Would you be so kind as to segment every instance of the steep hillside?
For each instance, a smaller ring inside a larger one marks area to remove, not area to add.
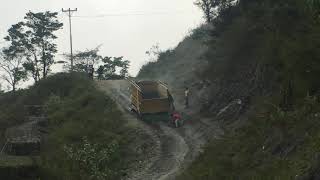
[[[183,93],[185,88],[187,87],[191,88],[203,83],[203,82],[199,76],[202,71],[204,70],[208,63],[204,56],[207,49],[206,42],[210,39],[208,33],[212,26],[204,25],[197,29],[196,29],[180,43],[178,45],[176,48],[165,51],[159,54],[159,57],[157,61],[148,63],[142,67],[136,79],[143,80],[160,80],[166,83],[170,86],[176,101],[178,101],[177,105],[183,104]],[[199,99],[197,98],[192,98],[192,104],[200,104]],[[197,97],[201,95],[195,92],[195,94]],[[196,105],[193,107],[197,107]]]
[[[19,161],[28,163],[32,162],[32,169],[26,171],[34,171],[30,173],[42,179],[107,179],[121,179],[126,173],[127,168],[139,158],[144,151],[138,152],[134,150],[141,148],[139,145],[145,145],[136,141],[148,137],[142,132],[138,132],[138,130],[131,126],[129,127],[121,111],[117,107],[113,100],[105,95],[105,93],[97,89],[95,84],[83,74],[71,74],[61,73],[47,78],[28,89],[14,94],[4,94],[0,99],[1,128],[5,129],[16,125],[25,128],[19,125],[27,121],[25,105],[42,105],[46,107],[46,117],[47,121],[40,130],[42,138],[40,152],[40,154],[32,154],[14,158],[11,156],[1,156],[0,165],[0,176],[9,179],[15,178],[22,179],[26,174],[19,174],[21,170],[14,167],[14,163],[19,167]],[[25,153],[28,149],[23,149],[20,151]],[[2,169],[5,165],[7,169]]]
[[[297,0],[291,1],[287,0],[283,1],[264,0],[258,1],[244,0],[233,6],[224,6],[219,16],[212,22],[213,28],[209,29],[206,37],[201,40],[188,37],[174,50],[170,51],[169,56],[160,56],[158,61],[145,66],[141,71],[138,77],[143,78],[151,77],[155,79],[165,79],[175,91],[178,86],[178,93],[174,95],[181,97],[181,87],[189,86],[196,103],[191,105],[191,109],[197,109],[200,104],[202,112],[200,116],[205,115],[211,119],[211,123],[220,122],[225,130],[225,135],[217,139],[213,139],[205,149],[204,153],[181,175],[181,179],[313,179],[319,179],[319,128],[320,109],[319,99],[320,89],[319,85],[320,65],[318,48],[320,43],[319,32],[320,24],[318,16],[318,9],[304,1]],[[195,57],[189,61],[185,61],[185,56]],[[194,49],[185,49],[181,47],[191,47]]]

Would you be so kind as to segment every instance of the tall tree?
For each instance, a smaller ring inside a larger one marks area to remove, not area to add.
[[[58,21],[56,12],[52,12],[46,11],[48,12],[42,12],[36,13],[30,12],[26,14],[25,18],[25,22],[26,30],[25,32],[26,36],[25,47],[28,53],[28,62],[24,64],[28,71],[32,73],[34,79],[37,83],[38,80],[47,76],[51,66],[54,62],[54,57],[57,52],[57,45],[53,42],[58,37],[53,33],[62,28],[63,24]]]
[[[88,49],[84,51],[77,52],[74,56],[75,65],[74,70],[80,72],[87,72],[89,65],[93,65],[93,66],[97,64],[103,58],[98,54],[100,46],[94,49]],[[70,58],[70,55],[66,55],[67,57],[69,56]]]
[[[1,77],[8,83],[9,83],[12,88],[12,91],[16,91],[16,86],[22,81],[27,79],[27,74],[25,69],[23,66],[23,60],[25,59],[24,54],[25,56],[25,50],[24,45],[26,42],[25,34],[23,32],[24,28],[24,24],[21,22],[11,26],[8,31],[8,34],[4,39],[9,42],[9,47],[3,49],[1,52],[0,66],[4,73]]]
[[[226,9],[231,6],[232,2],[235,3],[238,1],[230,0],[197,0],[193,3],[197,6],[202,10],[207,23],[211,23],[212,21],[219,13],[225,9]]]
[[[207,23],[210,23],[211,22],[214,15],[214,11],[215,5],[216,0],[196,0],[194,4],[197,6],[203,11],[204,15],[205,18]]]
[[[90,73],[88,71],[89,64],[98,69],[97,70],[96,72],[99,80],[100,79],[124,78],[128,76],[128,69],[130,65],[130,61],[126,60],[125,61],[123,56],[119,57],[112,57],[106,56],[104,57],[99,54],[100,45],[96,48],[92,49],[88,49],[84,51],[79,51],[75,54],[74,55],[75,64],[74,65],[74,71],[86,73]],[[70,55],[71,54],[65,54],[65,57],[69,59]],[[69,65],[67,65],[63,68],[69,69]]]
[[[159,57],[159,55],[162,51],[159,46],[159,43],[158,43],[154,45],[147,51],[146,52],[145,54],[149,56],[149,61],[157,61]]]
[[[123,60],[123,59],[122,55],[121,57],[104,57],[102,60],[104,64],[105,65],[100,65],[97,71],[98,75],[98,78],[101,79],[123,78],[127,76],[128,76],[128,69],[130,65],[130,62],[127,60]],[[117,73],[117,71],[118,69],[119,73]]]
[[[120,73],[120,76],[125,77],[129,76],[128,75],[128,70],[130,65],[130,61],[126,60],[123,60],[125,61],[122,61]]]
[[[14,49],[14,47],[10,47],[3,50],[2,49],[0,60],[0,67],[4,72],[4,73],[1,77],[12,87],[12,91],[15,92],[16,90],[17,85],[22,81],[27,80],[27,73],[23,66],[23,55]]]
[[[102,61],[105,64],[101,66],[100,65],[99,69],[102,68],[103,70],[104,77],[108,77],[113,76],[116,72],[116,67],[113,62],[112,57],[109,57],[107,56],[103,58]]]
[[[318,15],[320,11],[320,0],[307,0],[307,2],[310,8],[311,8],[314,12],[315,10]]]

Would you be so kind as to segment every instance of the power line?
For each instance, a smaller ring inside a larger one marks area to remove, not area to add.
[[[73,52],[72,37],[72,26],[71,22],[72,12],[76,12],[77,10],[77,8],[76,8],[72,10],[70,8],[66,10],[62,9],[62,12],[67,12],[69,17],[70,34],[70,48],[71,54],[70,58],[71,62],[71,71],[73,71]]]
[[[141,16],[158,15],[175,14],[180,14],[188,12],[186,11],[178,11],[174,12],[145,12],[129,13],[123,13],[105,14],[89,16],[75,16],[73,17],[80,18],[101,18],[105,17],[120,16]]]

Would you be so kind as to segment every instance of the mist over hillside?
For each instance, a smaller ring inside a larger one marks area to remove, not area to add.
[[[192,94],[192,109],[198,109],[203,117],[210,118],[212,123],[218,121],[225,130],[225,135],[217,139],[213,139],[207,146],[204,153],[182,174],[181,179],[224,179],[237,178],[241,179],[252,178],[271,178],[290,179],[294,177],[304,179],[317,179],[319,167],[317,161],[318,127],[319,115],[319,78],[319,54],[316,47],[319,41],[317,30],[320,26],[317,14],[317,5],[298,1],[241,1],[234,5],[222,4],[219,16],[215,18],[207,25],[194,30],[192,34],[179,44],[177,48],[160,53],[158,61],[147,64],[140,71],[137,79],[161,79],[174,87],[180,88],[179,92],[174,95],[183,102],[181,91],[186,87],[190,87]]]

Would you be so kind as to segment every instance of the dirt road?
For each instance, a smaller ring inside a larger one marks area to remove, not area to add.
[[[137,119],[128,109],[130,103],[129,94],[129,83],[124,80],[110,80],[106,81],[97,81],[98,88],[104,91],[118,103],[119,108],[123,111],[128,122],[132,126],[134,126],[145,132],[149,137],[148,139],[153,141],[149,143],[147,152],[144,159],[139,162],[140,165],[134,165],[125,180],[173,180],[179,173],[184,168],[195,159],[202,149],[202,147],[210,137],[218,136],[222,133],[219,129],[218,124],[205,119],[195,119],[198,117],[188,117],[188,122],[182,127],[178,129],[169,127],[166,123],[160,122],[149,124]],[[186,112],[184,113],[187,115],[190,113]]]

